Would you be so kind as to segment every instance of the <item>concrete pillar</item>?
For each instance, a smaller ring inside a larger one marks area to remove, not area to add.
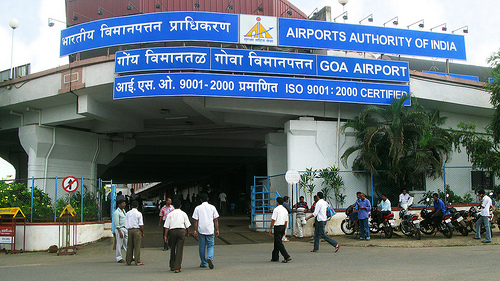
[[[91,133],[60,128],[43,127],[36,125],[27,125],[19,128],[19,138],[22,146],[28,155],[28,178],[51,178],[55,177],[62,178],[71,175],[76,177],[95,178],[95,162],[98,144],[98,135]]]
[[[98,134],[61,128],[47,127],[35,125],[27,125],[19,128],[19,138],[22,146],[28,155],[28,178],[53,178],[57,177],[62,181],[63,178],[70,175],[79,178],[85,178],[94,180],[98,178],[97,171],[97,163],[107,165],[119,154],[129,150],[135,146],[135,140],[127,140],[115,141],[108,139],[100,139]],[[28,179],[28,186],[32,185]],[[36,186],[40,189],[40,184]]]
[[[37,179],[44,178],[44,179],[57,177],[60,183],[66,176],[95,180],[98,178],[97,171],[97,164],[107,165],[121,153],[125,152],[135,147],[135,140],[126,140],[114,141],[110,139],[100,139],[99,135],[92,133],[66,129],[33,125],[19,127],[19,139],[22,146],[28,155],[28,179],[34,178]],[[43,186],[38,182],[34,184],[45,192],[47,187],[54,189],[53,180],[45,180]],[[28,188],[33,184],[28,180]],[[62,187],[58,184],[58,189]]]
[[[266,135],[267,159],[267,173],[269,176],[273,176],[286,173],[287,169],[287,138],[286,134],[282,133],[272,133]],[[270,190],[274,191],[278,191],[281,196],[284,196],[288,194],[288,185],[283,176],[278,176],[270,178]]]
[[[287,144],[287,170],[294,169],[300,171],[304,171],[308,168],[313,168],[313,170],[318,170],[326,168],[330,166],[339,166],[338,160],[337,141],[337,122],[325,121],[315,121],[314,118],[303,117],[298,120],[294,120],[288,121],[285,125],[285,129]],[[292,194],[291,184],[288,188],[288,195]],[[316,186],[315,192],[320,190],[322,186]]]

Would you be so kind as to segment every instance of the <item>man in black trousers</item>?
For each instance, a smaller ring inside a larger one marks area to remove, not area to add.
[[[285,233],[288,223],[288,212],[283,206],[284,199],[281,197],[276,198],[277,203],[277,207],[275,207],[271,218],[272,218],[269,234],[272,236],[273,226],[274,228],[274,248],[272,252],[272,257],[271,261],[275,262],[279,260],[279,253],[281,253],[284,258],[283,263],[287,263],[287,262],[291,261],[291,257],[287,252],[283,244],[282,239]]]
[[[191,224],[187,215],[184,211],[181,210],[181,202],[179,199],[175,199],[173,203],[175,210],[170,213],[167,217],[164,224],[165,232],[164,237],[164,241],[170,245],[171,252],[170,259],[170,269],[176,273],[181,272],[181,266],[183,255],[183,251],[184,241],[189,235],[189,227]]]

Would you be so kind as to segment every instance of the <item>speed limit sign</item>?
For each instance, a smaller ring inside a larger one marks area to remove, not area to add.
[[[76,191],[78,189],[79,183],[77,179],[73,176],[69,176],[65,178],[64,179],[62,185],[64,190],[67,192],[71,193]]]

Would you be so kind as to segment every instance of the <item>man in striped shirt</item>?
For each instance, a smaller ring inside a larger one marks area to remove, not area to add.
[[[307,224],[305,219],[306,217],[305,211],[309,210],[308,209],[308,205],[304,200],[304,196],[300,196],[299,198],[299,202],[295,204],[294,208],[296,212],[296,221],[298,233],[298,238],[303,238],[303,225]]]

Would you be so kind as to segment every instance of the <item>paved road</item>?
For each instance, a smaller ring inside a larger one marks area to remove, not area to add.
[[[151,247],[142,249],[142,258],[146,265],[142,266],[126,266],[115,262],[111,239],[79,247],[77,256],[59,256],[43,252],[34,252],[11,255],[0,254],[0,280],[156,280],[243,280],[275,280],[283,278],[290,280],[355,280],[366,279],[403,280],[464,280],[468,279],[481,280],[496,280],[500,274],[498,263],[500,256],[500,235],[495,231],[493,244],[483,245],[471,236],[448,239],[439,234],[435,237],[424,237],[420,242],[402,236],[388,239],[375,235],[370,242],[357,240],[349,236],[333,236],[343,245],[338,253],[334,253],[333,248],[322,241],[319,253],[311,253],[312,245],[310,239],[293,239],[285,244],[293,260],[287,264],[270,262],[272,245],[268,243],[228,245],[223,242],[216,246],[215,263],[216,268],[212,270],[199,268],[199,259],[196,246],[185,246],[182,273],[178,274],[168,271],[168,252],[162,251],[161,247]],[[266,234],[255,234],[264,237]],[[452,247],[446,245],[457,245]]]
[[[228,216],[219,218],[220,230],[220,235],[215,240],[215,245],[228,245],[247,244],[268,243],[272,243],[273,241],[272,237],[263,233],[251,231],[249,227],[250,221],[248,217],[240,216],[232,217]],[[162,229],[158,227],[159,219],[159,215],[146,215],[144,217],[146,238],[143,243],[145,248],[152,247],[163,247],[162,233]],[[197,240],[191,235],[185,242],[185,246],[197,245]]]
[[[360,241],[354,236],[333,236],[342,246],[338,253],[334,253],[333,248],[323,241],[319,253],[311,253],[312,241],[308,238],[292,238],[285,245],[294,260],[287,264],[270,262],[272,246],[272,237],[265,233],[251,231],[248,227],[248,219],[243,217],[221,217],[221,235],[216,240],[215,270],[199,269],[199,260],[196,240],[192,237],[187,239],[182,274],[174,274],[168,270],[169,252],[162,251],[161,233],[156,216],[146,216],[146,234],[142,256],[145,266],[126,266],[115,262],[111,238],[79,247],[77,256],[60,256],[43,252],[34,252],[11,255],[0,254],[0,280],[109,280],[118,278],[120,280],[160,280],[164,278],[190,280],[256,280],[285,278],[289,280],[308,280],[312,279],[337,280],[381,279],[388,280],[423,280],[436,279],[461,280],[465,279],[484,280],[496,280],[500,274],[498,263],[500,256],[500,233],[498,229],[493,230],[493,243],[486,245],[472,239],[472,235],[465,237],[457,235],[448,240],[441,233],[434,236],[423,236],[421,240],[405,237],[398,233],[391,239],[386,239],[379,235],[372,235],[371,241]]]

